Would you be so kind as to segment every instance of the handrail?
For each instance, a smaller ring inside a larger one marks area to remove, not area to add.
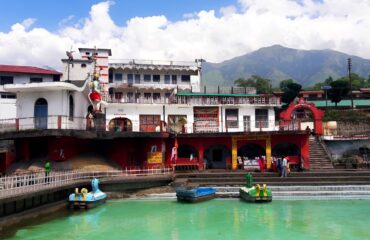
[[[99,171],[73,171],[51,172],[48,176],[43,172],[36,172],[28,174],[14,175],[0,177],[0,199],[3,198],[13,196],[19,194],[23,194],[36,191],[63,186],[73,183],[76,183],[82,180],[90,180],[93,178],[101,178],[99,179],[113,178],[137,176],[169,175],[173,173],[173,168],[159,168],[157,169],[137,169],[131,170],[127,169],[123,170]]]

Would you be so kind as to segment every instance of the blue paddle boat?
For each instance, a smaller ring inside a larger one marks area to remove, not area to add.
[[[195,188],[190,189],[182,187],[178,187],[180,188],[176,188],[176,193],[177,199],[178,201],[194,203],[209,200],[215,198],[215,196],[216,190],[212,188],[207,187],[203,187]]]
[[[105,203],[107,196],[104,192],[103,192],[98,188],[99,183],[98,179],[94,178],[91,182],[92,187],[92,191],[90,193],[86,188],[82,188],[80,193],[78,188],[75,189],[75,193],[70,194],[69,197],[68,203],[70,208],[75,208],[79,209],[83,208],[87,209],[88,208],[92,208],[103,203]]]

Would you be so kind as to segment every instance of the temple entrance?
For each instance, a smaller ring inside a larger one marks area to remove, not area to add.
[[[115,118],[111,120],[110,119],[109,126],[109,131],[120,132],[131,132],[132,130],[132,123],[130,119],[126,118]]]
[[[38,129],[47,129],[48,125],[48,105],[47,101],[44,98],[40,98],[36,100],[34,108],[34,120],[35,128]]]
[[[288,143],[286,142],[284,143],[280,143],[273,147],[272,150],[272,156],[277,157],[293,156],[297,156],[300,155],[300,150],[298,146],[292,143]]]
[[[291,103],[285,111],[280,113],[280,128],[286,128],[290,130],[304,130],[308,127],[303,125],[304,129],[302,129],[300,124],[302,120],[307,119],[313,119],[313,128],[309,127],[315,134],[322,135],[323,133],[322,119],[324,115],[324,112],[315,107],[314,103],[307,103],[304,98],[300,98],[298,103]],[[293,128],[291,128],[292,126],[293,124]]]
[[[249,159],[254,159],[257,157],[265,156],[266,154],[266,153],[265,149],[261,146],[257,144],[251,143],[247,144],[245,144],[245,145],[238,149],[238,156],[245,157],[246,157]]]
[[[180,158],[187,159],[191,161],[198,157],[198,153],[197,153],[196,149],[189,145],[183,144],[179,146],[178,151],[178,158]]]
[[[231,162],[231,154],[229,149],[224,145],[214,145],[210,147],[204,152],[204,158],[208,159],[207,160],[207,168],[212,169],[226,169],[227,165],[232,163]]]

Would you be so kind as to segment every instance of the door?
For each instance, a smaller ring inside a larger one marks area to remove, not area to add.
[[[43,98],[39,98],[35,103],[34,112],[34,120],[35,128],[38,129],[47,129],[48,121],[48,105],[47,101]]]
[[[250,130],[250,116],[243,116],[244,130],[244,132],[249,132]]]

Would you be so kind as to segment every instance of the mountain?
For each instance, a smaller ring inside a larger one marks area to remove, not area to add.
[[[370,73],[370,60],[331,50],[301,50],[288,48],[278,45],[262,48],[256,51],[219,63],[209,63],[207,62],[203,64],[202,73],[203,85],[224,85],[229,86],[233,85],[234,81],[239,78],[247,78],[253,75],[258,75],[272,80],[272,85],[277,86],[280,80],[292,78],[303,86],[311,86],[318,82],[324,81],[327,77],[331,76],[335,79],[347,75],[347,59],[352,58],[352,72],[367,78]]]

